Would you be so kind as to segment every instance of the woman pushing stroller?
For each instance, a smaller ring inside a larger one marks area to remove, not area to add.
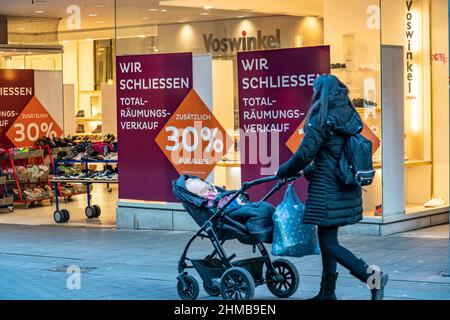
[[[352,275],[361,281],[369,285],[372,300],[382,300],[384,295],[384,288],[388,281],[388,274],[373,269],[363,260],[358,258],[351,252],[338,243],[338,227],[354,224],[362,219],[362,195],[360,186],[349,187],[342,184],[338,179],[335,173],[338,165],[338,160],[343,150],[346,139],[346,133],[361,126],[361,120],[348,96],[349,90],[339,79],[332,75],[323,75],[316,79],[313,86],[314,90],[312,105],[305,121],[304,136],[302,143],[294,155],[278,169],[276,175],[280,178],[287,178],[297,175],[301,170],[310,183],[305,208],[304,223],[317,225],[323,268],[320,291],[312,300],[336,300],[335,290],[338,273],[336,272],[338,263],[348,269]]]

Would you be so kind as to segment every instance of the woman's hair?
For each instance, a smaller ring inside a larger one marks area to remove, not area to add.
[[[328,107],[335,97],[345,95],[349,105],[354,108],[353,104],[348,97],[349,90],[347,86],[343,83],[334,75],[327,74],[317,77],[313,84],[314,93],[312,99],[311,107],[307,115],[307,122],[313,114],[318,114],[318,123],[319,127],[322,127],[328,115]]]

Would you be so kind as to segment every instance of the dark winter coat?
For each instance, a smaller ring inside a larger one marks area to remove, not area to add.
[[[356,223],[362,219],[362,196],[360,187],[348,187],[343,185],[336,176],[338,160],[342,152],[346,136],[360,130],[362,122],[356,111],[352,108],[346,95],[341,95],[329,98],[328,115],[323,126],[319,127],[317,113],[311,115],[304,129],[304,136],[301,145],[291,159],[281,166],[277,172],[278,177],[291,177],[306,167],[305,174],[310,182],[308,190],[308,195],[305,206],[305,218],[304,223],[322,226],[342,226]]]

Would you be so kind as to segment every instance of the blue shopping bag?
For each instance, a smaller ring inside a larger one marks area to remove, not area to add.
[[[317,233],[317,226],[303,223],[305,207],[299,199],[292,184],[291,183],[288,187],[283,200],[277,207],[273,216],[274,230],[272,248],[272,254],[275,256],[282,256],[301,257],[309,255],[320,255],[320,250]]]

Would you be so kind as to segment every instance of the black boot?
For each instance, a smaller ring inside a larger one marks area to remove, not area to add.
[[[384,296],[384,289],[387,284],[388,280],[388,274],[380,272],[379,276],[380,278],[377,282],[377,279],[373,279],[369,285],[368,281],[371,280],[372,273],[370,272],[369,267],[361,258],[354,264],[354,269],[350,273],[361,281],[365,283],[369,286],[375,286],[371,291],[371,300],[383,300]]]
[[[388,274],[381,272],[380,275],[379,287],[377,288],[371,289],[371,296],[372,296],[371,300],[383,300],[384,296],[384,289],[387,284],[388,280],[389,279]]]
[[[320,289],[319,293],[315,296],[307,300],[313,301],[316,300],[338,300],[335,294],[336,280],[337,282],[338,273],[323,273],[322,276],[321,282]]]

